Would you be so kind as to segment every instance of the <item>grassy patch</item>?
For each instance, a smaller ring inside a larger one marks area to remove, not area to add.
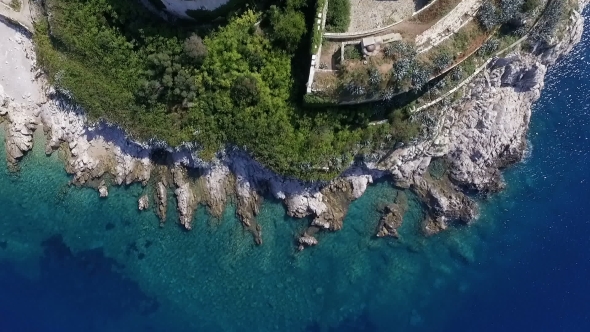
[[[333,32],[342,33],[347,31],[350,23],[350,15],[351,11],[350,0],[329,0],[328,4],[328,8],[326,18],[326,31]]]

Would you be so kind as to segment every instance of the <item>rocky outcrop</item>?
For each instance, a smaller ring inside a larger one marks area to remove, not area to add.
[[[160,219],[161,223],[163,223],[166,221],[167,205],[167,186],[161,181],[156,184],[156,192],[154,196],[157,208],[156,209],[156,213]]]
[[[177,199],[177,206],[180,224],[184,226],[185,229],[190,230],[192,227],[192,223],[194,212],[199,202],[199,200],[191,187],[190,182],[184,169],[177,167],[173,169],[174,184],[178,188],[174,191]]]
[[[236,190],[237,202],[236,213],[245,228],[252,233],[255,243],[258,245],[262,244],[262,227],[257,222],[255,217],[259,214],[259,210],[262,203],[262,197],[255,188],[251,186],[250,182],[238,178],[236,182]]]
[[[520,160],[526,147],[526,136],[531,115],[531,106],[540,96],[546,69],[535,57],[525,54],[515,54],[506,58],[499,59],[492,63],[489,72],[469,85],[469,90],[461,104],[450,109],[451,119],[453,126],[449,133],[449,147],[448,160],[450,161],[451,177],[455,182],[471,189],[483,192],[497,192],[505,187],[500,170]]]
[[[99,184],[98,188],[99,196],[100,198],[104,198],[108,197],[108,189],[104,180]]]
[[[39,109],[36,105],[30,105],[17,103],[11,100],[4,92],[3,88],[0,85],[0,116],[5,117],[8,123],[7,126],[5,139],[6,157],[9,164],[15,165],[20,158],[33,147],[33,134],[39,123],[38,119]]]
[[[141,211],[145,210],[149,208],[149,197],[146,195],[142,195],[138,200],[138,209]]]
[[[427,212],[426,220],[424,223],[424,230],[426,234],[430,235],[442,230],[446,229],[447,223],[451,221],[458,221],[464,223],[468,223],[476,219],[478,212],[478,208],[476,203],[462,192],[456,188],[446,179],[435,181],[427,175],[416,179],[415,178],[412,190],[424,205]],[[434,223],[440,227],[434,227],[431,223]]]
[[[298,250],[300,251],[307,247],[314,246],[318,244],[318,241],[313,234],[317,232],[318,228],[311,228],[313,229],[307,231],[299,237],[297,241],[298,243]]]
[[[203,196],[203,200],[207,205],[209,213],[216,218],[220,218],[226,206],[228,197],[234,194],[235,181],[232,174],[227,166],[219,163],[220,164],[214,164],[211,168],[207,169],[202,177],[204,180],[204,186],[202,186]]]
[[[379,237],[385,237],[389,236],[397,239],[399,236],[397,229],[402,225],[404,215],[407,208],[407,198],[404,192],[399,192],[395,200],[395,203],[386,205],[382,211],[382,216],[379,222],[378,230],[376,236]]]

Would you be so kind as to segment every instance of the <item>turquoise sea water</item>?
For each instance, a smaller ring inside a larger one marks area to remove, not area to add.
[[[506,171],[508,190],[482,203],[482,217],[470,227],[459,227],[430,238],[421,237],[418,226],[423,216],[418,203],[410,195],[410,208],[400,232],[401,241],[373,238],[379,216],[375,208],[394,199],[395,191],[386,181],[376,184],[352,205],[341,232],[320,235],[320,245],[296,254],[293,237],[308,221],[288,218],[279,202],[266,201],[258,219],[263,228],[264,246],[254,247],[251,236],[243,231],[230,206],[221,220],[210,219],[202,207],[197,212],[193,230],[187,233],[175,224],[174,202],[171,198],[168,221],[161,229],[154,213],[137,211],[137,199],[145,189],[140,186],[110,189],[109,199],[101,200],[94,190],[66,186],[69,179],[57,154],[47,158],[40,143],[24,158],[18,175],[0,170],[0,331],[442,331],[503,330],[590,331],[588,274],[590,267],[590,181],[590,94],[590,36],[588,29],[583,42],[574,53],[550,71],[547,86],[534,111],[530,135],[532,150],[525,162]],[[0,149],[0,160],[4,160],[4,150]]]

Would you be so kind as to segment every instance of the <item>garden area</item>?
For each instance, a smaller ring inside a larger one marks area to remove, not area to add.
[[[334,42],[324,42],[329,45],[320,59],[337,59],[328,66],[333,72],[322,73],[321,78],[311,87],[315,94],[323,99],[324,103],[349,104],[383,101],[391,102],[394,98],[412,102],[412,95],[417,99],[425,94],[431,99],[452,88],[462,77],[467,77],[497,51],[513,43],[529,31],[543,10],[544,3],[539,0],[499,0],[483,3],[477,12],[474,20],[467,20],[457,32],[442,40],[434,47],[421,50],[417,48],[407,34],[399,30],[402,37],[390,42],[382,42],[377,46],[378,52],[369,52],[367,47],[363,46],[364,40],[356,42],[342,42],[338,48]],[[458,5],[458,0],[440,0],[415,17],[410,24],[427,19],[435,21]],[[382,41],[380,35],[373,40]],[[443,78],[449,75],[449,81]],[[427,22],[432,26],[435,22]],[[456,67],[464,62],[464,66]]]

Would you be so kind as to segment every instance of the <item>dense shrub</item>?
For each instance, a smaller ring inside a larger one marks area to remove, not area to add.
[[[500,6],[500,12],[499,19],[500,23],[507,23],[511,20],[517,17],[521,14],[522,8],[523,8],[524,0],[502,0]]]
[[[197,64],[201,64],[207,55],[207,49],[202,40],[198,35],[193,35],[185,40],[183,47],[183,51],[187,59],[196,63]]]
[[[463,71],[461,67],[459,66],[455,67],[450,71],[450,74],[451,80],[456,81],[460,81],[463,77]]]
[[[397,82],[401,81],[409,75],[414,65],[414,61],[411,59],[407,58],[403,58],[393,64],[392,72],[392,76]]]
[[[280,10],[275,7],[271,11],[270,21],[272,30],[271,37],[275,42],[288,51],[291,52],[295,51],[302,37],[306,31],[305,18],[303,13],[291,9],[287,10]]]
[[[380,72],[377,68],[374,68],[369,71],[369,83],[372,85],[376,86],[380,84],[382,80],[382,76]]]
[[[495,39],[490,39],[484,43],[476,53],[480,56],[486,56],[490,55],[494,52],[497,51],[500,44],[499,40]]]
[[[532,12],[534,9],[538,8],[541,2],[541,0],[526,0],[523,5],[522,10],[526,13]]]
[[[349,0],[330,0],[328,3],[328,8],[326,18],[326,30],[333,32],[347,32],[350,22],[350,15],[351,9]]]
[[[437,54],[433,60],[433,68],[435,73],[439,73],[443,71],[453,63],[453,59],[452,56],[445,52],[440,52],[442,53]]]
[[[480,24],[486,31],[489,31],[495,27],[500,21],[499,12],[497,8],[492,1],[484,1],[478,12],[477,17]]]
[[[567,3],[564,1],[552,1],[549,2],[541,19],[535,28],[531,36],[531,40],[545,43],[549,43],[555,32],[559,24],[562,19],[567,13]]]
[[[416,65],[412,73],[411,78],[412,85],[414,89],[419,90],[423,88],[425,84],[429,81],[431,73],[427,68],[421,65]]]
[[[362,52],[360,46],[360,44],[355,44],[351,45],[346,45],[344,49],[344,59],[347,60],[358,60],[362,58]]]

